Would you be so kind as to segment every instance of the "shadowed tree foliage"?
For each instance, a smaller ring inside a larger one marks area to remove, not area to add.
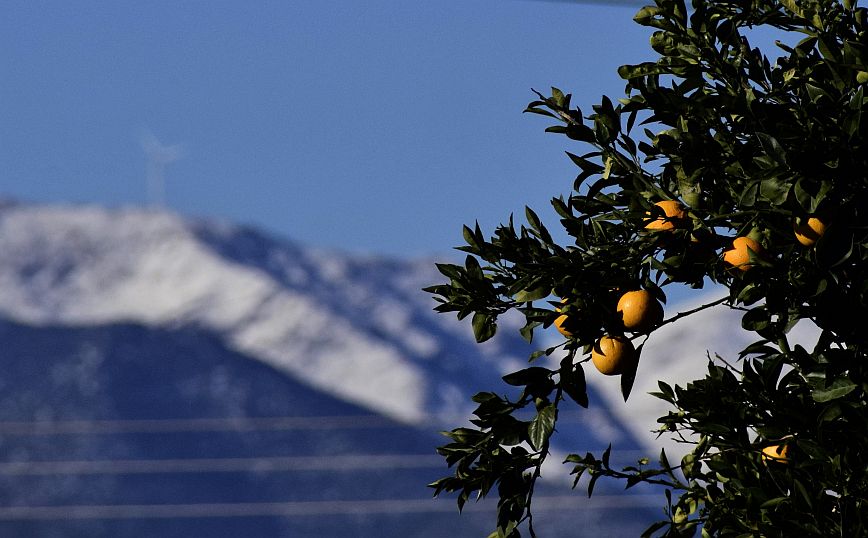
[[[551,200],[568,241],[557,242],[531,208],[518,228],[511,218],[488,238],[477,226],[464,228],[466,263],[437,266],[449,282],[426,289],[440,302],[436,310],[470,318],[478,342],[494,336],[499,315],[519,311],[527,322],[520,332],[530,342],[536,330],[555,324],[566,338],[561,345],[533,353],[530,367],[504,376],[505,383],[518,389],[515,397],[503,397],[498,386],[476,395],[472,425],[447,432],[450,442],[439,449],[454,473],[430,485],[436,493],[455,492],[460,509],[468,499],[495,494],[499,497],[495,537],[535,536],[531,516],[532,493],[562,406],[570,399],[587,408],[585,375],[599,375],[590,362],[595,354],[608,353],[600,339],[620,336],[626,350],[618,370],[625,399],[629,396],[642,348],[655,329],[693,313],[687,312],[631,330],[617,306],[625,291],[643,290],[664,303],[668,286],[722,286],[729,292],[718,303],[744,312],[740,330],[755,332],[756,340],[736,357],[715,357],[705,377],[679,387],[660,379],[658,396],[673,407],[656,427],[691,444],[691,451],[678,463],[661,454],[658,462],[619,469],[609,466],[609,453],[568,456],[565,466],[591,493],[599,478],[660,485],[667,519],[649,523],[647,536],[863,536],[868,534],[868,152],[865,90],[868,83],[868,11],[853,0],[694,0],[690,8],[681,0],[660,0],[635,15],[635,22],[653,29],[650,45],[660,56],[655,61],[619,67],[626,95],[614,102],[606,96],[587,113],[572,105],[570,96],[557,89],[531,102],[526,110],[553,120],[547,131],[567,136],[578,173],[569,195]],[[810,349],[788,342],[788,331],[802,319],[819,327],[821,336]],[[752,41],[771,34],[779,40],[761,51]],[[560,362],[539,361],[545,354]]]

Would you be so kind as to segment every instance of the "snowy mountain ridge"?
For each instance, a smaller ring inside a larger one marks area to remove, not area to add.
[[[462,327],[434,314],[420,289],[438,277],[432,269],[409,272],[402,266],[371,260],[353,260],[323,251],[301,249],[226,223],[188,221],[169,213],[138,209],[107,210],[95,207],[13,205],[0,211],[0,291],[0,312],[9,319],[32,324],[90,325],[111,322],[130,322],[164,326],[197,325],[224,335],[237,351],[255,356],[301,380],[402,421],[419,422],[431,413],[454,413],[466,405],[463,391],[449,380],[448,372],[464,370],[457,357],[440,347],[444,336],[472,344]],[[492,345],[488,354],[495,371],[505,370],[503,352]],[[434,384],[431,372],[441,374]]]
[[[356,256],[308,247],[229,222],[184,218],[161,210],[0,203],[0,338],[5,350],[5,371],[0,380],[0,476],[14,471],[16,479],[0,490],[0,534],[46,536],[345,536],[348,529],[361,538],[385,536],[480,536],[491,530],[493,499],[458,517],[451,498],[432,505],[426,484],[451,472],[433,450],[444,441],[436,431],[464,424],[473,408],[471,397],[477,391],[511,392],[500,376],[525,366],[530,351],[557,341],[557,331],[540,332],[532,348],[519,337],[517,319],[503,318],[497,338],[476,345],[468,322],[433,312],[436,302],[421,288],[443,281],[432,260],[410,261]],[[622,493],[620,483],[600,484],[594,504],[570,492],[562,462],[566,452],[601,451],[612,442],[614,462],[628,464],[657,450],[649,431],[654,418],[639,394],[645,375],[678,373],[688,362],[644,354],[634,397],[625,406],[615,378],[604,378],[588,367],[589,410],[565,402],[540,487],[540,509],[550,506],[552,536],[574,535],[574,508],[582,509],[586,529],[605,529],[611,535],[635,535],[654,517],[655,497],[641,486]],[[259,517],[183,517],[193,506],[219,513],[227,507],[258,509]],[[139,509],[153,505],[172,510],[155,519],[141,520]],[[306,468],[310,459],[354,462],[346,467]],[[86,506],[87,518],[47,517],[46,505],[62,515]],[[329,505],[334,514],[308,514],[309,506]],[[166,472],[166,464],[190,466],[197,472]],[[124,517],[106,517],[98,508],[109,504]],[[292,463],[286,468],[263,469],[263,461]],[[560,356],[540,362],[554,368]],[[411,462],[406,468],[393,466],[394,461]],[[132,463],[143,472],[129,472]]]
[[[27,324],[80,326],[129,322],[162,327],[200,327],[222,335],[233,350],[259,359],[309,385],[408,424],[445,423],[468,416],[473,392],[500,389],[500,376],[525,365],[528,349],[508,322],[496,340],[477,346],[467,325],[432,311],[435,302],[420,288],[443,280],[429,260],[410,262],[358,257],[304,247],[226,222],[186,219],[167,212],[135,208],[110,210],[101,207],[8,204],[0,211],[0,315]],[[647,393],[658,390],[657,379],[681,384],[704,375],[708,352],[735,360],[737,352],[755,338],[740,329],[740,313],[717,306],[654,331],[644,349],[631,399],[624,404],[617,377],[605,378],[589,368],[586,379],[600,399],[580,413],[585,421],[618,440],[618,426],[613,427],[609,413],[616,417],[651,451],[663,443],[673,450],[677,447],[649,433],[668,407]],[[722,290],[699,290],[690,303],[667,306],[667,318],[723,295]],[[815,331],[799,327],[793,340],[809,342]],[[551,330],[534,345],[543,346],[557,341],[558,334]]]

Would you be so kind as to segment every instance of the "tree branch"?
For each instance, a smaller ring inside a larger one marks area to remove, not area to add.
[[[714,301],[700,306],[691,310],[679,313],[672,317],[660,323],[657,327],[658,328],[662,326],[676,321],[682,318],[712,307],[717,306],[725,302],[729,297],[727,296]]]

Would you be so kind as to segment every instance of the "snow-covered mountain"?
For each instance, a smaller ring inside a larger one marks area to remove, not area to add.
[[[217,222],[188,222],[170,213],[132,210],[110,212],[97,208],[12,206],[0,213],[0,252],[4,253],[0,274],[0,312],[10,319],[31,324],[92,325],[122,321],[150,326],[198,326],[221,334],[232,348],[251,355],[315,387],[324,388],[346,399],[404,421],[418,421],[431,412],[448,412],[463,399],[452,374],[468,367],[445,342],[460,336],[460,328],[428,314],[430,309],[419,289],[432,275],[404,264],[374,260],[357,260],[334,253],[299,248],[287,243],[277,243],[256,232]],[[503,350],[492,347],[477,370],[505,368]]]
[[[449,472],[432,450],[444,441],[436,432],[468,416],[471,395],[480,390],[507,391],[499,376],[524,364],[530,350],[512,329],[482,346],[475,344],[468,325],[432,311],[434,303],[420,288],[442,280],[431,260],[405,261],[355,256],[303,246],[231,223],[188,219],[158,210],[9,204],[0,207],[0,340],[4,347],[5,374],[0,378],[0,453],[0,534],[46,536],[443,536],[485,536],[493,524],[492,503],[472,506],[459,518],[451,498],[432,501],[425,484]],[[641,489],[620,496],[621,484],[599,485],[591,502],[551,481],[540,488],[537,509],[550,515],[539,523],[561,537],[604,529],[607,536],[634,535],[659,514],[660,497]],[[649,451],[654,440],[619,398],[611,398],[612,380],[589,375],[591,410],[563,414],[555,451],[599,451],[612,441],[616,457],[633,459]],[[646,352],[641,370],[655,363]],[[581,514],[583,526],[575,528],[575,513]]]
[[[431,260],[407,261],[355,256],[307,247],[227,222],[188,219],[156,210],[4,203],[0,207],[0,341],[4,349],[4,375],[0,375],[0,449],[0,534],[46,536],[303,536],[399,536],[484,536],[493,523],[491,507],[473,506],[458,518],[450,498],[431,501],[424,484],[449,472],[432,450],[443,441],[435,432],[459,424],[471,411],[470,396],[478,390],[507,391],[499,376],[522,366],[531,350],[508,324],[495,340],[477,346],[466,323],[433,312],[434,301],[420,288],[442,281]],[[657,330],[646,343],[631,400],[624,404],[617,379],[588,374],[591,409],[564,411],[553,446],[555,453],[598,451],[612,442],[614,459],[626,462],[657,454],[662,445],[676,457],[681,447],[650,433],[667,406],[649,395],[660,379],[679,384],[704,375],[707,351],[731,358],[752,338],[738,328],[740,313],[718,306]],[[551,481],[538,494],[537,510],[549,512],[544,520],[558,536],[582,536],[596,528],[607,536],[633,535],[659,514],[660,498],[645,488],[624,496],[601,484],[591,502]],[[708,289],[686,303],[667,306],[668,315],[693,308],[723,293]],[[802,326],[794,339],[809,344],[816,332]],[[583,528],[574,528],[573,512],[582,512]]]

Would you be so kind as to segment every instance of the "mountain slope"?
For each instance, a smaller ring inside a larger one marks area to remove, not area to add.
[[[432,449],[443,440],[433,432],[465,419],[471,394],[478,390],[507,390],[499,376],[525,362],[529,349],[512,329],[482,347],[474,344],[468,326],[432,312],[433,302],[419,289],[441,279],[431,263],[361,258],[311,249],[230,224],[187,220],[164,212],[14,204],[0,208],[0,312],[8,369],[0,384],[0,439],[9,457],[0,463],[0,473],[15,478],[15,487],[0,488],[0,525],[14,535],[99,536],[197,535],[338,536],[350,529],[353,536],[481,536],[493,524],[490,503],[459,518],[450,499],[431,501],[424,484],[448,472]],[[555,483],[541,485],[538,506],[559,536],[570,536],[573,510],[582,510],[585,530],[605,524],[612,535],[632,535],[657,514],[660,500],[639,489],[633,497],[612,497],[621,484],[598,486],[599,498],[590,502]],[[642,455],[642,444],[591,386],[592,410],[565,413],[555,450],[602,450],[611,440],[624,456]]]
[[[220,334],[230,348],[261,360],[307,384],[396,419],[417,424],[435,417],[467,416],[471,392],[501,386],[500,376],[523,365],[530,349],[507,324],[500,337],[483,345],[476,345],[466,325],[432,311],[433,302],[420,288],[443,278],[433,271],[433,263],[353,258],[335,253],[307,249],[229,224],[206,221],[187,221],[168,213],[133,209],[113,211],[93,207],[13,206],[0,211],[0,313],[12,320],[35,324],[86,325],[125,322],[164,327],[199,327]]]
[[[227,350],[215,336],[195,329],[164,330],[132,325],[107,325],[86,328],[30,327],[6,322],[0,325],[0,337],[6,353],[4,382],[0,389],[0,446],[6,457],[0,467],[0,475],[14,479],[15,488],[0,488],[0,506],[30,507],[16,513],[0,507],[0,535],[56,535],[119,536],[138,512],[136,506],[161,506],[188,515],[183,506],[194,504],[212,516],[172,518],[175,526],[167,525],[164,517],[148,517],[149,525],[137,527],[136,536],[152,535],[144,530],[162,528],[158,534],[197,535],[232,536],[213,516],[243,504],[262,510],[264,503],[281,503],[284,510],[301,507],[332,508],[331,516],[356,529],[359,536],[380,536],[378,529],[409,536],[412,525],[433,517],[423,512],[412,519],[390,521],[388,509],[391,500],[412,499],[429,501],[423,487],[440,474],[440,461],[430,450],[436,441],[434,433],[398,423],[299,384],[260,362]],[[243,523],[248,536],[315,536],[326,518],[257,517]],[[32,507],[67,506],[118,506],[119,518],[81,517],[59,522]],[[482,521],[444,517],[444,523],[482,532]],[[366,500],[370,516],[354,515],[352,506]]]

